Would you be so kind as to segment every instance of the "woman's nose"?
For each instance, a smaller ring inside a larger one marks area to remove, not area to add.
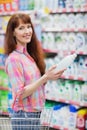
[[[29,32],[29,29],[27,28],[26,27],[24,31],[27,33]]]

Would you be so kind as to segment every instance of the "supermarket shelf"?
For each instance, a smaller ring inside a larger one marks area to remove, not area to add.
[[[46,30],[44,27],[42,30],[42,32],[87,32],[87,28],[80,28],[78,29],[74,28],[67,28],[63,29],[63,28],[60,29],[56,27],[52,28],[54,27],[49,27],[47,28],[46,26]]]
[[[63,130],[80,130],[76,128],[69,128],[57,125],[50,125],[49,123],[43,122],[43,125],[46,126],[50,126],[50,128],[52,128],[60,130],[60,129]]]
[[[79,52],[78,50],[78,55],[87,55],[87,51],[81,50]],[[73,50],[69,52],[72,54],[76,52],[76,51]],[[85,48],[85,47],[84,46],[84,48]],[[86,46],[86,48],[87,48],[87,47]]]
[[[53,126],[49,126],[51,127],[59,130],[78,130],[80,129],[74,128],[67,128],[62,126],[54,125]]]
[[[15,11],[6,11],[0,12],[0,16],[2,16],[13,15],[15,13],[24,13],[29,14],[36,13],[36,11],[34,10],[19,10]]]
[[[65,13],[72,12],[70,13],[78,12],[76,13],[83,12],[87,12],[87,7],[83,7],[85,8],[59,8],[55,10],[49,10],[49,13]]]
[[[66,75],[62,75],[61,78],[61,79],[65,79],[76,80],[83,81],[87,81],[87,78],[81,77],[83,76],[77,76],[79,77],[71,75],[67,76]]]
[[[1,112],[0,110],[0,117],[4,117],[2,116],[7,117],[9,116],[9,113],[7,112]]]
[[[87,55],[87,49],[86,51],[87,47],[83,47],[86,49],[79,50],[77,54],[80,55]],[[66,54],[70,55],[68,54],[72,54],[76,52],[76,50],[70,50],[70,52],[68,52],[65,50],[64,52],[64,49],[62,53],[65,55]],[[59,52],[58,50],[57,54]]]
[[[59,102],[70,104],[73,104],[74,105],[87,107],[87,103],[80,101],[81,102],[70,100],[63,99],[59,99],[47,97],[45,98],[48,100]]]
[[[46,53],[54,53],[58,54],[60,51],[56,49],[55,50],[49,49],[44,49],[43,47],[43,51]],[[80,50],[79,52],[78,50],[78,55],[87,55],[87,51],[86,51],[82,50]],[[75,50],[70,50],[72,51],[68,52],[70,54],[72,54],[76,52]],[[66,49],[64,52],[64,49],[62,53],[67,54],[67,52]],[[85,49],[86,50],[87,47],[84,47]]]
[[[44,49],[43,50],[46,58],[53,57],[55,57],[57,55],[57,51],[56,50]]]
[[[43,51],[46,53],[58,53],[58,51],[56,50],[47,49],[43,48]]]

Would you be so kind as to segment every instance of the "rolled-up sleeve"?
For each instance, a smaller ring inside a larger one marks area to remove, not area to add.
[[[20,61],[20,59],[13,59],[15,58],[8,60],[6,64],[6,71],[8,75],[12,88],[13,102],[14,105],[20,105],[21,107],[22,103],[22,95],[24,91],[24,73],[22,65]]]

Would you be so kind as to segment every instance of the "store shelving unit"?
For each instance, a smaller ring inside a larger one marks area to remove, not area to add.
[[[84,34],[85,32],[87,38],[87,28],[83,27],[85,28],[71,28],[73,27],[61,28],[61,29],[56,27],[56,26],[49,27],[49,26],[50,25],[46,26],[46,28],[44,27],[43,26],[42,33],[46,34],[50,33],[54,33],[55,36],[55,33],[61,33],[62,36],[62,33],[82,33]],[[66,14],[68,18],[68,14],[76,14],[74,15],[81,13],[83,15],[87,13],[87,7],[83,8],[77,8],[79,9],[70,8],[72,9],[68,8],[69,9],[64,8],[60,8],[56,10],[50,10],[49,13],[50,16],[58,14],[61,16],[62,14]],[[81,108],[82,107],[87,107],[87,102],[78,101],[70,100],[66,100],[65,97],[61,98],[59,98],[54,95],[52,98],[48,95],[47,95],[46,99],[52,101],[60,102],[62,103],[71,104],[77,106]],[[84,77],[80,75],[81,76],[77,75],[76,76],[74,75],[64,75],[64,73],[61,77],[61,79],[69,80],[73,80],[86,82],[87,81],[87,77],[86,76]],[[55,127],[55,125],[51,125],[52,128],[66,130],[70,130],[70,128],[66,128],[57,124]],[[87,58],[87,52],[86,48],[85,50],[81,49],[83,50],[78,51],[78,56],[86,56]],[[52,49],[44,48],[49,51],[48,52],[49,54],[50,49],[53,54],[54,50],[57,54],[61,52],[57,49]],[[75,52],[77,50],[72,50],[74,49],[70,50],[69,54],[71,54]],[[62,53],[64,53],[63,55],[68,52],[66,52],[66,50],[64,51],[64,49]],[[55,23],[55,21],[51,21],[54,23]],[[64,24],[63,22],[62,24]],[[75,130],[75,128],[73,129]],[[87,46],[87,43],[86,44]],[[52,92],[52,89],[51,90]]]

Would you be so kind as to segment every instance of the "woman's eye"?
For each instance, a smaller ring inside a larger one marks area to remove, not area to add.
[[[25,28],[25,26],[21,26],[20,25],[19,30],[22,30],[28,28],[28,29],[31,28],[31,25],[27,25]]]
[[[24,27],[20,27],[19,30],[25,29],[24,28]]]
[[[31,28],[31,25],[28,25],[27,28]]]

